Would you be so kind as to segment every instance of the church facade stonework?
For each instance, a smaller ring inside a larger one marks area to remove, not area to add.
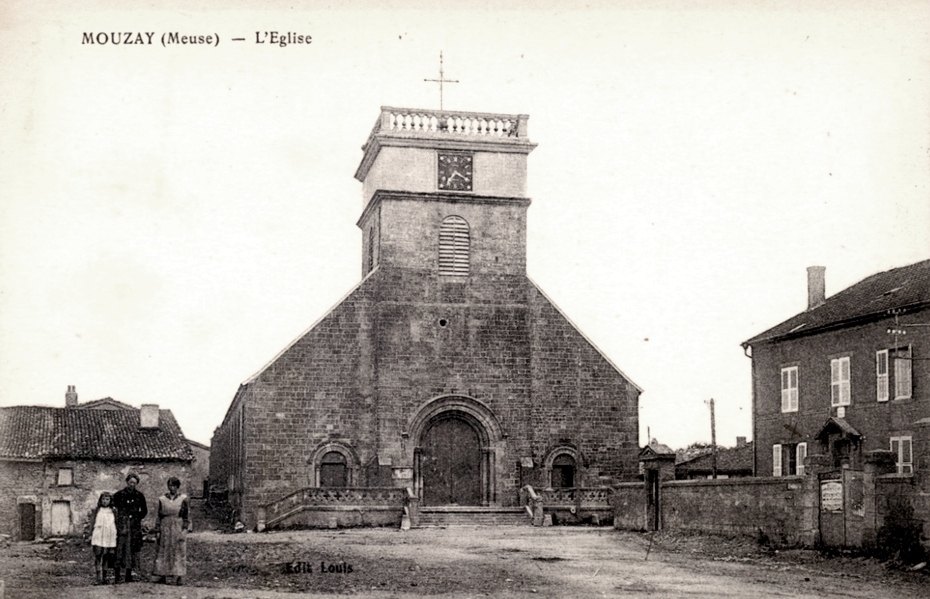
[[[528,484],[540,487],[596,486],[637,477],[639,389],[586,338],[526,275],[527,156],[535,146],[526,138],[527,116],[384,108],[364,148],[364,155],[355,177],[363,183],[363,212],[357,224],[362,232],[362,280],[339,304],[239,388],[212,441],[211,483],[226,486],[231,504],[247,527],[255,526],[258,507],[304,487],[407,487],[426,505],[517,505],[519,488]]]

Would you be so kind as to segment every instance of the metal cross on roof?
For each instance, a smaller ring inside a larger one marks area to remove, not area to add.
[[[458,83],[458,80],[452,80],[444,78],[443,66],[443,55],[440,51],[440,60],[439,79],[424,79],[424,81],[429,82],[439,82],[440,98],[440,110],[443,110],[443,83]]]

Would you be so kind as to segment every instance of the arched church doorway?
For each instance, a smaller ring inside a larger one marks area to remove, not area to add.
[[[571,488],[575,487],[575,460],[570,454],[564,453],[557,456],[553,461],[551,472],[551,488]]]
[[[345,455],[339,452],[331,451],[323,455],[321,461],[319,478],[320,480],[319,487],[340,488],[348,486],[348,470]]]
[[[461,415],[454,412],[448,412],[439,415],[430,422],[422,436],[419,454],[419,474],[423,492],[423,503],[428,506],[445,505],[481,505],[483,496],[482,481],[483,474],[482,461],[483,455],[479,433],[474,424]]]

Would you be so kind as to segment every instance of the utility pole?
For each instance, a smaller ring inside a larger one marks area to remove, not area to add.
[[[714,409],[715,400],[712,398],[705,402],[710,406],[711,429],[712,441],[712,478],[717,480],[717,449],[715,429],[715,407]]]

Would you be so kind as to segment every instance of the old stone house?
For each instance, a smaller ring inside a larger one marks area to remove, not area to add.
[[[527,158],[535,146],[527,137],[527,116],[385,108],[365,144],[356,177],[362,184],[363,208],[357,224],[362,233],[362,280],[341,302],[239,388],[212,440],[211,481],[223,487],[246,526],[255,526],[258,507],[304,487],[405,487],[426,506],[514,506],[521,486],[554,487],[594,486],[637,476],[639,388],[577,329],[526,274]]]
[[[826,456],[826,467],[862,470],[867,452],[892,451],[898,475],[911,476],[930,471],[930,339],[930,260],[875,274],[827,299],[823,267],[808,268],[808,309],[742,344],[752,354],[754,462],[756,476],[786,476],[806,474],[806,456],[815,454]]]
[[[108,398],[80,405],[73,387],[69,387],[65,407],[19,406],[0,408],[0,532],[16,540],[31,540],[35,538],[83,534],[102,491],[115,492],[124,486],[124,478],[131,470],[140,476],[139,490],[148,498],[151,525],[158,496],[165,492],[167,479],[173,475],[186,482],[190,477],[193,455],[171,411],[159,409],[157,405],[144,405],[139,409]]]

